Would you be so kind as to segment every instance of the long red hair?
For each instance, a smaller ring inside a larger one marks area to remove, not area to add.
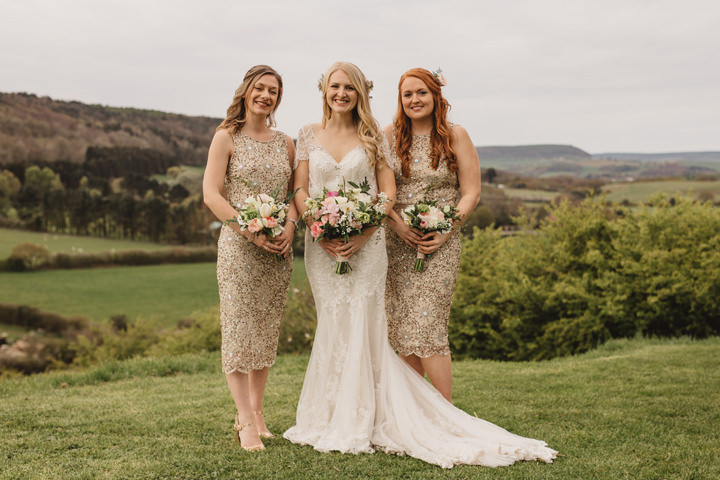
[[[398,86],[398,108],[393,122],[395,135],[395,150],[398,157],[401,161],[402,175],[406,177],[410,176],[410,150],[412,142],[412,128],[411,121],[404,111],[402,103],[402,83],[409,77],[415,77],[425,83],[432,95],[434,100],[433,127],[430,137],[431,147],[431,164],[433,169],[437,170],[441,157],[445,158],[448,169],[453,173],[457,173],[457,164],[456,155],[451,146],[451,128],[447,119],[447,114],[451,107],[449,103],[442,95],[441,86],[432,73],[425,69],[415,68],[408,71],[401,76]]]

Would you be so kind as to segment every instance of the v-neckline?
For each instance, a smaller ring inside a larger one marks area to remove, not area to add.
[[[309,126],[310,130],[312,133],[321,149],[331,158],[336,165],[340,165],[349,155],[360,147],[364,145],[360,142],[354,147],[347,152],[338,162],[335,158],[329,151],[322,143],[312,127],[313,126]]]

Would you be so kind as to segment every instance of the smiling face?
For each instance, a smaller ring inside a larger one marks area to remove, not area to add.
[[[325,96],[327,103],[333,112],[340,113],[346,113],[350,112],[357,106],[358,94],[349,77],[343,70],[337,70],[330,75],[328,81]]]
[[[246,108],[248,112],[265,117],[270,116],[276,107],[280,89],[278,80],[273,74],[265,74],[259,78],[248,92],[246,96]]]
[[[405,79],[401,86],[401,94],[403,110],[406,115],[412,120],[419,120],[424,119],[433,114],[434,108],[434,99],[432,93],[424,82],[418,78],[410,76]]]

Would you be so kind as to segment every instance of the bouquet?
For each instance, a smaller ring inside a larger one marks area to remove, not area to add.
[[[241,230],[247,230],[256,235],[261,233],[273,237],[280,235],[285,229],[283,225],[289,205],[289,203],[279,202],[275,199],[277,192],[273,192],[273,196],[262,193],[257,194],[247,197],[243,205],[238,205],[234,207],[238,212],[238,215],[234,218],[227,220],[227,223],[234,223],[238,224]],[[283,258],[278,254],[274,254],[276,261],[280,262]],[[287,202],[291,200],[295,193],[288,196]]]
[[[446,206],[441,208],[436,205],[437,201],[433,201],[423,200],[401,211],[401,216],[405,224],[420,231],[422,234],[438,231],[442,233],[449,233],[453,227],[453,222],[460,218],[458,209],[454,206]],[[421,272],[425,270],[425,255],[418,251],[413,270]]]
[[[314,240],[343,238],[345,242],[349,241],[349,236],[361,233],[364,228],[378,226],[386,216],[384,204],[388,202],[388,197],[383,193],[379,193],[377,202],[373,203],[370,193],[370,186],[366,178],[360,185],[348,181],[348,188],[345,181],[334,191],[328,191],[325,187],[322,193],[314,198],[309,198],[305,201],[307,209],[303,217],[310,227],[310,233]],[[352,269],[345,257],[338,256],[335,271],[336,275],[349,273]]]

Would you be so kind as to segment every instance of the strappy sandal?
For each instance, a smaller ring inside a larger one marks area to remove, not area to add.
[[[239,422],[239,414],[235,420],[234,429],[236,432],[236,440],[243,450],[251,452],[252,451],[261,451],[266,449],[262,441],[258,444],[246,447],[242,445],[240,434],[246,427],[254,426],[253,422],[241,424]]]
[[[266,432],[261,432],[259,431],[258,433],[260,437],[270,439],[275,437],[275,435],[268,431]],[[264,420],[264,415],[262,410],[259,411],[253,411],[253,414],[257,416],[262,416]]]

